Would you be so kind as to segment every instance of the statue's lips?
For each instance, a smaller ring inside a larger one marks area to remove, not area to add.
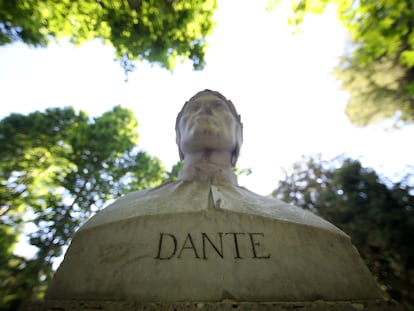
[[[187,129],[189,133],[194,133],[192,134],[198,135],[202,134],[203,135],[220,135],[221,129],[218,125],[216,121],[211,119],[212,118],[200,118],[190,123]]]
[[[204,124],[216,126],[218,125],[216,120],[213,117],[209,116],[198,116],[193,119],[191,123],[192,123],[193,126],[202,125]]]

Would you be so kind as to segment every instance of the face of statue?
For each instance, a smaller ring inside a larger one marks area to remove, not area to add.
[[[207,150],[233,151],[236,145],[237,133],[237,122],[235,118],[224,100],[211,93],[206,93],[194,99],[186,105],[178,125],[180,133],[180,139],[179,143],[181,151],[184,155],[188,153],[201,152]]]

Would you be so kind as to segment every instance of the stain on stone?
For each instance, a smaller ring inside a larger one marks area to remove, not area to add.
[[[119,243],[115,245],[111,245],[107,247],[100,249],[99,254],[100,254],[99,258],[101,263],[112,263],[126,258],[130,252],[131,246],[127,243]]]

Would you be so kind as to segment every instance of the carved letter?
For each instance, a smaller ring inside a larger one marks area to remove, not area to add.
[[[257,249],[255,248],[260,246],[260,243],[256,241],[255,240],[254,236],[260,236],[264,237],[264,234],[262,233],[249,233],[252,249],[253,254],[253,258],[264,259],[269,259],[270,257],[270,253],[263,255],[261,255],[261,256],[257,254]]]
[[[230,233],[225,233],[226,235],[229,234],[233,235],[235,247],[236,256],[235,259],[242,259],[242,257],[240,255],[238,244],[238,240],[237,235],[243,235],[246,233],[238,233],[228,232]]]
[[[192,238],[190,234],[187,234],[187,236],[179,253],[177,257],[177,258],[181,258],[182,251],[185,249],[192,249],[194,253],[195,257],[195,258],[199,258],[198,254],[197,253],[196,248],[193,242]],[[190,242],[190,246],[186,246],[188,240],[189,244]]]
[[[165,259],[169,260],[170,259],[175,255],[177,247],[177,242],[176,238],[173,234],[165,233],[160,233],[160,236],[158,248],[158,253],[156,259],[164,260]],[[163,242],[163,238],[164,236],[168,236],[172,239],[173,245],[174,246],[172,252],[169,256],[166,256],[164,253],[164,257],[161,257],[162,248]]]
[[[207,239],[210,244],[215,250],[220,257],[223,258],[223,251],[222,232],[218,232],[220,244],[220,252],[219,250],[213,243],[205,233],[202,233],[202,239],[203,255],[203,259],[207,259],[205,247],[205,242]]]

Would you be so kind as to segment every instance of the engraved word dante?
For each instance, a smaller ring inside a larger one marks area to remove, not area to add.
[[[177,238],[177,235],[170,233],[160,233],[156,259],[163,260],[169,260],[173,258],[193,257],[196,259],[203,259],[207,260],[213,256],[222,258],[234,257],[234,259],[269,259],[271,255],[261,249],[262,244],[264,237],[264,233],[256,232],[218,232],[214,234],[202,233],[187,233],[184,239]]]

